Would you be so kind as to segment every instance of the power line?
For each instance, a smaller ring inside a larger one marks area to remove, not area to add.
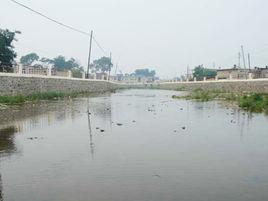
[[[25,9],[29,10],[34,13],[40,16],[57,24],[64,27],[79,33],[85,35],[90,36],[91,34],[87,32],[80,30],[74,27],[61,22],[50,17],[49,17],[46,15],[27,6],[15,0],[9,0],[16,4],[20,6],[25,8]],[[104,49],[96,39],[94,36],[93,39],[96,44],[105,55],[108,55],[106,51]]]
[[[104,49],[103,47],[102,49],[102,47],[96,39],[94,35],[93,38],[93,39],[96,44],[105,55],[107,56],[108,54]]]
[[[60,22],[49,17],[27,6],[14,0],[9,0],[31,11],[51,21],[58,24],[59,25],[63,26],[74,31],[78,32],[82,34],[87,35],[89,36],[90,34],[86,32],[80,30],[73,27]]]

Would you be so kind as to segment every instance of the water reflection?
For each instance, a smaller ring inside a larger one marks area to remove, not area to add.
[[[94,156],[94,146],[93,137],[91,123],[91,114],[89,104],[89,97],[87,100],[87,111],[88,125],[90,140],[90,152],[93,159]]]
[[[54,122],[58,122],[63,121],[69,118],[73,120],[77,118],[81,114],[85,104],[82,98],[80,101],[72,100],[50,101],[51,102],[46,101],[33,104],[29,103],[21,106],[14,106],[3,109],[0,110],[0,126],[3,125],[18,124],[23,127],[23,131],[29,131],[35,128],[42,128],[49,125],[53,124]]]
[[[6,156],[11,154],[15,152],[16,152],[16,145],[14,141],[15,137],[15,133],[18,132],[18,128],[14,126],[10,126],[10,127],[0,129],[0,157]]]
[[[0,201],[4,201],[3,195],[3,191],[2,178],[0,173]]]
[[[253,113],[245,111],[241,109],[234,105],[230,105],[229,103],[217,101],[201,102],[193,101],[189,101],[185,104],[187,104],[186,111],[187,111],[186,116],[187,121],[192,119],[194,116],[198,116],[201,119],[207,118],[212,120],[216,116],[220,117],[223,121],[225,119],[229,125],[233,125],[237,130],[237,134],[239,134],[240,140],[243,141],[245,137],[245,134],[250,127],[252,125],[250,125],[254,116]]]

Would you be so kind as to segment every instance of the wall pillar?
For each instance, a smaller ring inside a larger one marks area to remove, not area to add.
[[[234,79],[232,78],[232,74],[230,72],[229,76],[229,80],[230,80]]]
[[[195,76],[194,78],[194,82],[198,81],[197,80]]]
[[[68,78],[72,78],[72,73],[69,69],[68,74]]]
[[[208,79],[205,77],[204,76],[203,81],[206,81]]]
[[[253,79],[253,74],[251,73],[249,73],[249,79]]]
[[[23,67],[22,64],[19,64],[18,67],[18,72],[16,72],[20,75],[22,75],[22,71]]]
[[[82,72],[82,79],[85,79],[86,77],[86,73],[84,72]]]
[[[47,76],[51,77],[52,75],[52,68],[50,67],[48,67],[48,71]]]
[[[215,76],[215,81],[218,81],[218,76]]]

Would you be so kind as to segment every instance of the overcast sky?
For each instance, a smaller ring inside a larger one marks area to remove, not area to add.
[[[237,55],[240,50],[241,43],[245,48],[245,53],[251,52],[253,66],[261,66],[268,65],[268,0],[262,0],[77,0],[73,1],[59,0],[17,0],[57,20],[85,31],[94,30],[97,39],[107,52],[112,52],[114,64],[118,62],[118,68],[124,72],[131,72],[138,68],[152,68],[156,70],[158,75],[162,77],[173,77],[185,73],[188,64],[192,67],[201,64],[212,68],[214,61],[217,67],[229,67],[238,62]],[[19,41],[14,44],[19,56],[32,52],[36,52],[42,57],[54,57],[61,54],[67,57],[77,58],[82,64],[86,66],[88,51],[88,37],[59,26],[15,4],[9,0],[1,0],[0,13],[0,27],[12,30],[19,30],[23,33],[17,37]],[[93,59],[103,56],[101,52],[95,44],[93,50]]]

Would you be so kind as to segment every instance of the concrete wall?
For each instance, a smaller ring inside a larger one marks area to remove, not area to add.
[[[101,80],[91,80],[71,78],[53,77],[30,75],[20,75],[14,74],[0,73],[0,95],[20,95],[18,94],[27,95],[39,92],[101,92],[112,91],[116,89],[131,88],[153,88],[175,90],[193,90],[197,89],[210,90],[216,90],[230,92],[247,92],[268,93],[268,79],[244,80],[228,80],[193,82],[184,82],[153,84],[145,84],[147,85],[140,84],[132,85],[120,84],[112,82]]]
[[[230,80],[211,81],[193,82],[173,83],[163,83],[152,86],[160,89],[181,90],[194,90],[196,89],[211,90],[209,91],[216,90],[228,92],[245,92],[268,93],[268,79],[260,79],[256,80]]]
[[[27,95],[39,92],[86,92],[84,91],[91,92],[101,92],[110,91],[121,88],[124,86],[114,83],[105,81],[95,80],[90,80],[70,78],[51,77],[51,78],[39,76],[23,75],[19,76],[19,75],[0,73],[0,95],[20,95],[18,94]]]

